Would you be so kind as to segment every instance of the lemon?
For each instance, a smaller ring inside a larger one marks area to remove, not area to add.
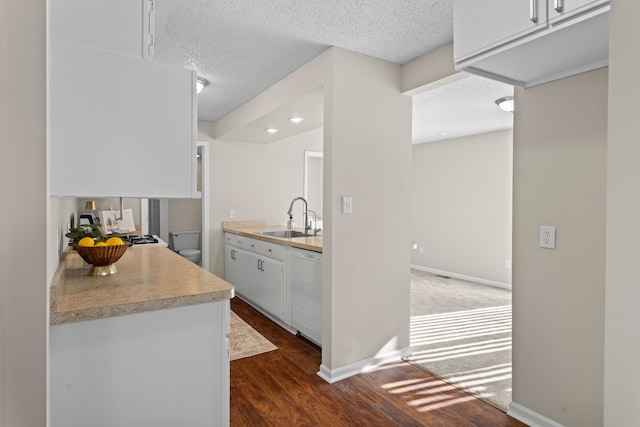
[[[78,246],[85,247],[90,247],[95,246],[95,242],[94,242],[93,238],[89,237],[84,237],[78,242]]]
[[[104,247],[108,245],[104,242],[98,242],[94,245],[97,247]]]
[[[124,245],[124,243],[122,239],[118,237],[112,237],[106,240],[106,244],[107,246]]]

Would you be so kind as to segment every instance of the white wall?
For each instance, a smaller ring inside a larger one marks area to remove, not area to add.
[[[202,199],[170,199],[168,203],[169,217],[169,224],[168,222],[169,231],[201,230],[202,226]]]
[[[505,266],[505,260],[511,260],[511,237],[513,134],[510,130],[415,145],[413,146],[411,200],[411,240],[418,243],[418,249],[411,251],[411,265],[464,275],[507,286],[511,284],[511,269]]]
[[[2,205],[0,212],[0,225],[2,232],[0,243],[0,427],[44,426],[46,422],[47,380],[47,332],[48,328],[47,261],[51,247],[51,230],[47,225],[48,212],[47,191],[46,71],[45,1],[25,0],[20,2],[0,1],[0,198]]]
[[[411,98],[400,91],[401,66],[333,47],[333,68],[330,82],[325,88],[324,203],[325,220],[323,270],[323,367],[334,371],[370,358],[409,347],[409,204],[411,161]],[[342,214],[341,196],[353,196],[353,214]]]
[[[640,299],[640,190],[640,129],[638,125],[638,101],[640,95],[637,83],[640,72],[640,51],[637,46],[640,33],[637,18],[640,14],[640,1],[613,1],[612,2],[610,42],[608,140],[607,159],[607,243],[605,376],[605,425],[610,427],[640,425],[640,394],[637,389],[640,376],[640,342],[638,330],[640,323],[640,311],[637,306]]]
[[[513,401],[566,426],[601,426],[603,422],[604,287],[605,275],[605,198],[607,143],[607,69],[601,69],[525,90],[517,89],[515,95],[513,213]],[[557,227],[557,249],[539,249],[539,225],[553,225]]]

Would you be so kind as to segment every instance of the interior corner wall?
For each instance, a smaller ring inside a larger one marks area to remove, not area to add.
[[[47,185],[46,68],[46,2],[38,0],[26,0],[18,2],[0,1],[0,189],[2,238],[0,242],[0,427],[45,426],[47,421],[47,337],[48,323],[47,268],[49,233],[47,226],[48,206]]]
[[[334,370],[409,346],[409,198],[411,159],[411,98],[401,94],[401,66],[333,47],[333,69],[331,81],[325,88],[325,113],[324,202],[325,219],[323,269],[323,367]],[[353,213],[342,213],[341,196],[352,196]]]
[[[414,145],[412,151],[411,222],[411,241],[417,243],[418,248],[411,251],[411,265],[438,270],[511,286],[511,269],[506,265],[506,261],[511,261],[513,133],[511,129],[466,137]]]
[[[605,240],[608,70],[604,68],[528,89],[516,89],[514,125],[513,238],[513,401],[535,412],[566,426],[596,427],[603,425],[603,382],[605,259]],[[557,226],[556,249],[539,248],[539,230],[541,225]]]
[[[609,116],[607,162],[607,256],[605,342],[605,407],[604,426],[640,426],[640,394],[638,390],[638,379],[640,375],[640,341],[638,337],[640,289],[640,244],[640,194],[638,190],[640,181],[640,129],[638,125],[638,102],[640,91],[637,81],[640,70],[640,51],[637,47],[640,31],[637,19],[640,14],[640,2],[626,1],[612,2],[610,33],[609,79]]]

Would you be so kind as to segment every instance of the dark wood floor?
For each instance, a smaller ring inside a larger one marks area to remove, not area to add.
[[[231,426],[331,426],[488,426],[525,426],[501,411],[405,362],[396,363],[331,384],[327,383],[316,374],[321,363],[321,349],[302,338],[293,335],[279,327],[238,298],[231,301],[231,309],[279,348],[275,351],[231,362]]]

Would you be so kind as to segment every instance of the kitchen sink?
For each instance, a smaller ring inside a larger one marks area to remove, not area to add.
[[[304,232],[292,230],[283,230],[279,231],[273,231],[261,232],[257,234],[273,237],[280,238],[286,238],[307,237],[311,237],[314,235],[304,233]]]

